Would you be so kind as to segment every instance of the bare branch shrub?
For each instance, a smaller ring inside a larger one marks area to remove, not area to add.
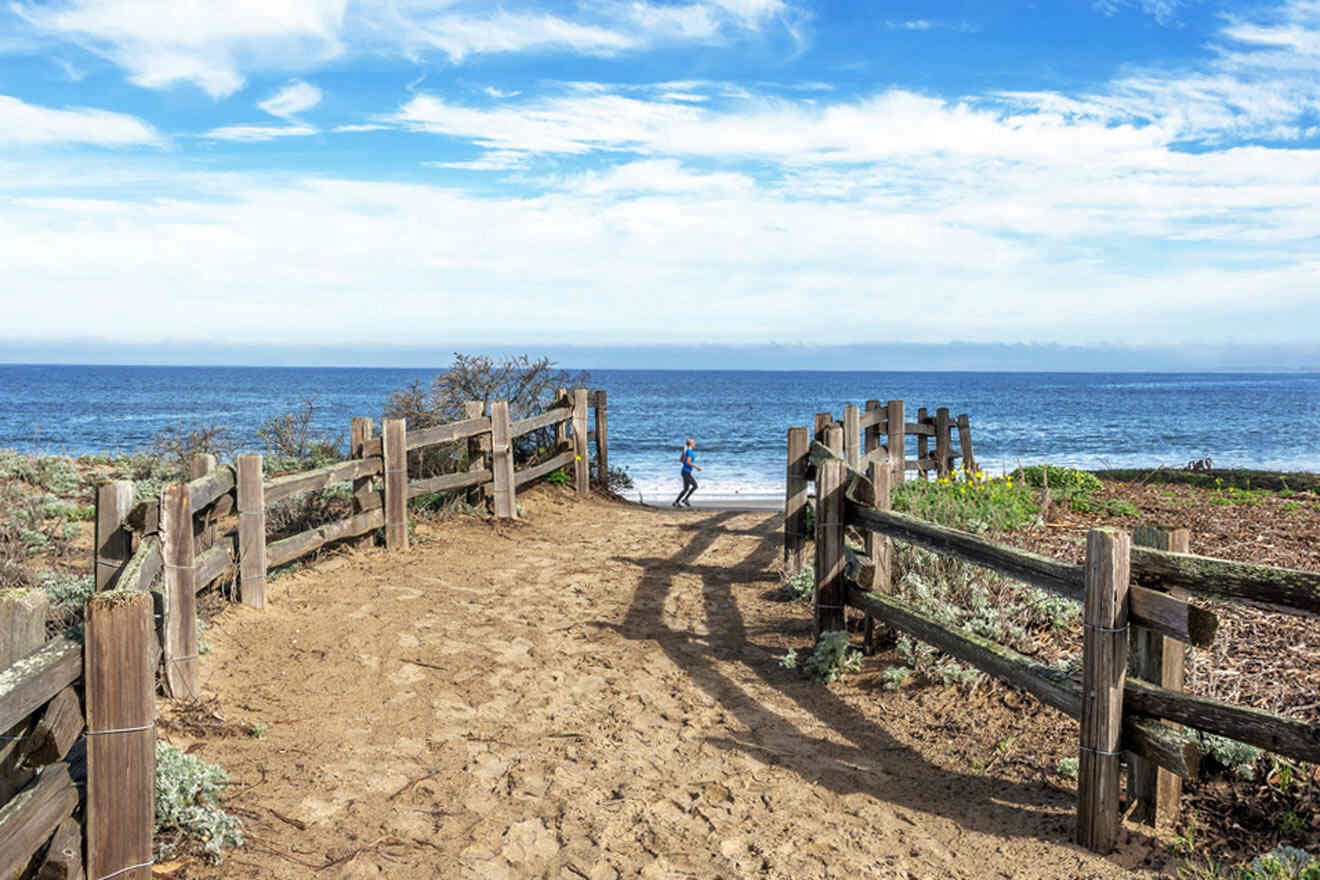
[[[190,474],[190,461],[194,455],[205,454],[215,455],[220,462],[232,459],[239,446],[238,440],[227,426],[209,422],[187,427],[181,423],[163,430],[152,440],[152,453],[165,463],[169,477],[168,481],[188,481]]]
[[[339,439],[313,431],[313,421],[317,408],[316,397],[305,397],[300,403],[281,414],[266,420],[258,427],[258,434],[269,454],[271,467],[267,470],[291,471],[306,470],[344,459],[344,451]]]
[[[541,413],[554,404],[554,388],[584,386],[589,382],[589,374],[559,370],[549,357],[532,358],[527,355],[496,357],[456,353],[448,370],[435,376],[429,389],[418,381],[394,393],[386,404],[383,415],[385,419],[405,418],[411,431],[465,419],[465,402],[479,401],[487,413],[490,401],[508,400],[511,420],[519,420]],[[409,470],[414,478],[452,472],[466,466],[466,443],[459,443],[410,453]],[[547,428],[519,437],[515,442],[515,456],[520,463],[532,462],[553,451],[553,428]]]

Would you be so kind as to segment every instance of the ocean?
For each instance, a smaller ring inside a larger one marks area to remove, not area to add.
[[[918,407],[968,414],[978,462],[990,471],[1043,462],[1085,468],[1178,466],[1209,455],[1217,467],[1246,467],[1290,471],[1320,471],[1320,374],[1114,373],[867,372],[644,370],[589,370],[591,374],[591,387],[608,391],[610,464],[627,468],[642,496],[651,501],[678,492],[678,458],[684,437],[696,438],[702,497],[783,497],[786,428],[811,425],[816,411],[842,416],[843,405],[874,399],[905,399],[910,421]],[[310,397],[317,399],[316,429],[345,438],[352,416],[378,418],[389,395],[414,381],[430,382],[438,370],[421,369],[0,365],[0,448],[66,455],[141,450],[164,428],[214,423],[227,426],[250,450],[260,451],[256,427]]]

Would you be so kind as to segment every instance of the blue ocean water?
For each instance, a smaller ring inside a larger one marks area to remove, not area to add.
[[[653,499],[678,491],[678,454],[684,437],[696,437],[703,497],[782,494],[786,428],[811,424],[815,412],[842,413],[843,405],[873,399],[904,399],[910,416],[919,406],[969,414],[978,461],[990,470],[1045,461],[1079,467],[1172,467],[1210,455],[1217,466],[1320,471],[1320,374],[1024,373],[592,370],[592,387],[608,391],[611,464],[627,467],[641,493]],[[345,437],[352,416],[378,417],[390,393],[414,381],[430,382],[435,369],[66,366],[0,365],[0,447],[65,454],[132,450],[144,447],[165,427],[213,422],[228,426],[255,451],[257,425],[314,395],[317,427]]]

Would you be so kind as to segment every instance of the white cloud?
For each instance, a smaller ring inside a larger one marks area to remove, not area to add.
[[[55,57],[50,60],[58,66],[65,76],[68,81],[76,83],[82,81],[86,76],[85,72],[72,63],[63,58]]]
[[[290,119],[316,106],[322,101],[323,92],[315,86],[300,80],[291,83],[269,98],[257,105],[265,112],[279,118]]]
[[[1094,8],[1106,15],[1111,16],[1126,7],[1134,7],[1143,13],[1152,17],[1161,25],[1167,25],[1174,22],[1178,8],[1184,4],[1185,0],[1095,0]]]
[[[347,53],[421,58],[439,52],[457,64],[471,55],[536,51],[560,51],[591,55],[611,55],[678,41],[717,42],[761,30],[768,21],[779,20],[792,29],[783,0],[701,0],[679,5],[617,0],[578,6],[571,17],[547,13],[523,1],[493,7],[484,0],[128,0],[16,0],[10,7],[37,34],[73,41],[124,68],[134,83],[152,89],[190,82],[217,99],[238,92],[250,72],[309,71]]]
[[[306,136],[318,133],[317,128],[303,124],[291,124],[282,126],[240,125],[223,126],[209,130],[202,135],[205,139],[238,142],[261,142],[289,136]]]
[[[1163,146],[1170,136],[1157,126],[1108,125],[1099,119],[1070,120],[1059,113],[1030,109],[1019,112],[952,102],[896,90],[865,99],[821,105],[764,98],[743,101],[731,109],[591,91],[578,94],[530,99],[521,103],[479,108],[457,105],[435,95],[419,94],[404,105],[392,120],[407,127],[468,140],[484,148],[566,154],[628,151],[642,154],[764,159],[789,163],[851,163],[939,151],[950,154],[1020,158],[1061,156],[1066,163],[1092,162],[1104,155]]]
[[[837,315],[873,315],[875,302],[885,302],[887,322],[913,341],[1001,339],[1166,341],[1167,319],[1192,312],[1240,316],[1233,329],[1281,338],[1293,331],[1270,318],[1282,309],[1320,311],[1313,242],[1320,220],[1320,160],[1315,151],[1257,147],[1193,154],[1153,147],[1103,153],[1078,161],[1045,149],[1013,156],[916,150],[872,162],[797,162],[769,179],[670,156],[627,161],[598,171],[548,178],[541,195],[469,194],[455,188],[372,180],[179,180],[164,172],[125,181],[127,196],[89,199],[67,190],[74,175],[0,166],[0,186],[24,195],[0,204],[0,262],[24,280],[22,293],[0,298],[16,322],[66,336],[110,325],[138,338],[186,334],[190,313],[204,307],[238,336],[289,343],[349,341],[344,334],[432,345],[439,331],[467,341],[532,342],[567,334],[618,341],[679,341],[691,328],[659,325],[637,303],[662,295],[668,308],[699,310],[703,340],[758,341],[784,334],[786,316],[801,337],[864,342],[875,326],[864,320],[840,329]],[[497,152],[469,163],[443,162],[440,167],[517,171],[523,156]],[[133,290],[142,321],[115,322],[108,290]],[[38,312],[54,296],[69,307],[57,326]],[[359,303],[383,288],[392,292],[367,316]],[[172,194],[143,200],[139,192]]]
[[[228,0],[222,3],[209,0],[67,0],[50,4],[19,1],[11,7],[39,31],[75,41],[126,69],[134,83],[149,88],[161,88],[188,81],[214,97],[225,97],[241,88],[248,70],[302,70],[334,57],[344,51],[341,39],[347,0]]]
[[[143,146],[163,147],[165,141],[151,125],[133,116],[86,107],[57,109],[29,104],[15,97],[0,95],[0,146],[23,146],[76,143],[112,147]]]
[[[586,54],[607,55],[639,46],[639,38],[607,28],[575,23],[551,15],[516,14],[501,11],[491,15],[474,15],[451,13],[415,19],[411,31],[404,37],[411,46],[437,48],[457,63],[470,54],[508,53],[537,49],[564,49]]]
[[[922,32],[936,30],[948,30],[966,33],[973,33],[980,29],[976,26],[964,21],[954,22],[926,19],[911,19],[913,20],[886,21],[886,27],[891,30]]]
[[[300,119],[299,114],[318,105],[323,97],[322,91],[315,86],[300,80],[290,83],[265,100],[259,103],[258,107],[270,115],[283,120],[286,124],[282,126],[243,124],[225,126],[211,129],[201,136],[206,139],[236,142],[262,142],[284,137],[315,135],[319,130]],[[360,130],[364,127],[345,127],[336,130]]]
[[[518,151],[491,151],[486,153],[478,159],[465,161],[432,161],[423,163],[425,167],[447,168],[471,171],[507,171],[524,169],[528,164],[528,155]]]
[[[677,194],[719,196],[739,193],[752,194],[757,186],[752,178],[741,174],[724,172],[700,173],[684,168],[676,159],[638,161],[616,166],[605,172],[593,172],[572,176],[562,185],[561,190],[590,196]]]

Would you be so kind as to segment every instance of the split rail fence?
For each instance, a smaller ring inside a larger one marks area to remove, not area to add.
[[[210,586],[233,583],[243,604],[264,608],[268,572],[334,542],[383,530],[388,551],[408,549],[408,500],[432,493],[467,489],[473,501],[488,500],[496,517],[517,518],[517,489],[570,465],[577,494],[589,493],[589,442],[594,441],[600,484],[607,485],[608,451],[606,393],[560,389],[550,410],[525,419],[511,421],[508,402],[468,403],[463,421],[410,431],[403,420],[386,420],[377,438],[371,418],[353,419],[350,434],[351,460],[267,480],[261,454],[239,455],[235,466],[217,464],[211,455],[194,457],[191,481],[165,486],[159,499],[134,504],[134,483],[120,480],[98,488],[93,562],[96,592],[85,608],[83,636],[46,639],[47,598],[40,590],[0,592],[0,880],[29,873],[40,880],[76,878],[146,880],[151,876],[155,769],[155,697],[158,679],[167,696],[190,698],[200,695],[196,596]],[[350,482],[353,508],[347,517],[279,540],[267,541],[266,514],[269,506],[296,495]],[[467,471],[409,480],[408,453],[465,441]],[[515,440],[543,428],[555,430],[551,457],[518,470],[515,461]],[[237,528],[221,533],[219,524],[236,514]],[[588,431],[589,410],[594,410],[595,431]]]
[[[1320,574],[1190,555],[1188,530],[1140,526],[1133,535],[1107,527],[1089,532],[1085,564],[1072,564],[890,510],[890,489],[903,473],[880,456],[869,459],[864,473],[848,464],[845,428],[830,423],[804,456],[799,452],[806,428],[789,428],[788,467],[791,494],[796,473],[816,482],[815,559],[815,632],[846,631],[845,606],[864,611],[868,625],[878,620],[1012,685],[1080,721],[1077,842],[1100,853],[1112,852],[1120,825],[1120,760],[1128,764],[1128,800],[1143,821],[1162,824],[1176,819],[1181,780],[1197,775],[1201,753],[1191,730],[1217,734],[1297,760],[1320,764],[1320,725],[1184,692],[1184,644],[1209,647],[1219,624],[1211,610],[1189,603],[1189,596],[1245,603],[1294,614],[1320,616]],[[1080,603],[1083,607],[1082,682],[1000,644],[939,621],[892,596],[892,539],[982,567]],[[845,548],[846,529],[861,531],[867,545],[861,555]],[[785,519],[785,554],[792,561],[796,536]]]

